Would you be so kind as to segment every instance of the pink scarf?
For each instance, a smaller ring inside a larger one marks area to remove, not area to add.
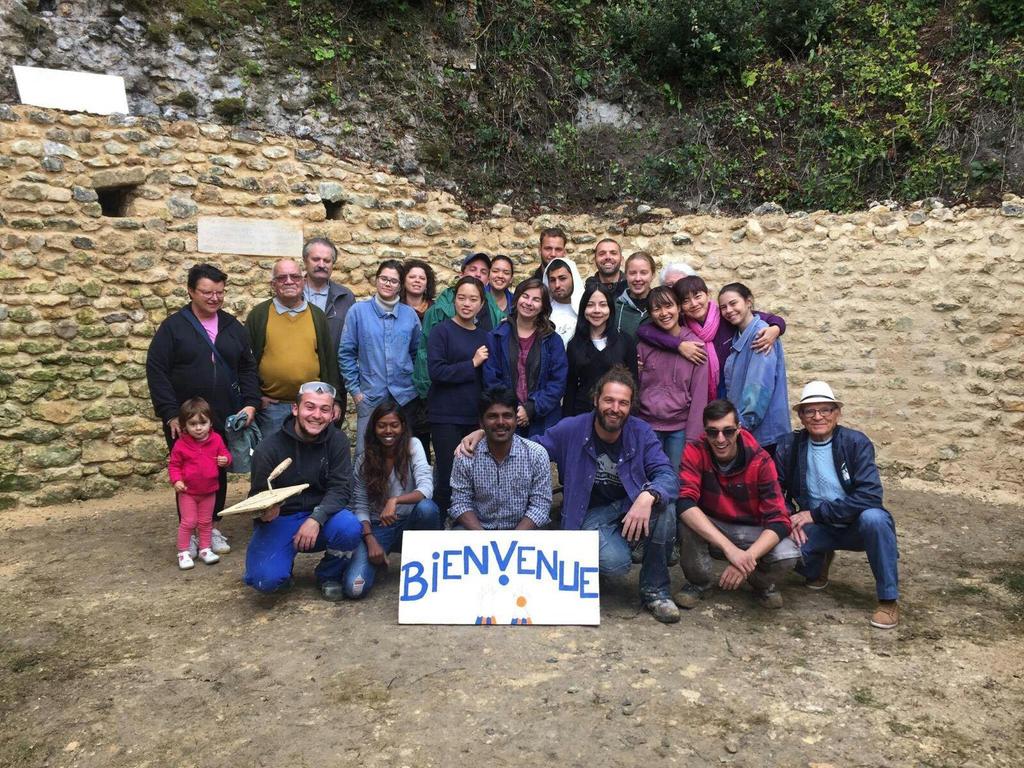
[[[708,377],[709,401],[716,399],[720,376],[720,368],[714,341],[719,329],[721,318],[719,308],[714,302],[709,302],[708,309],[703,325],[687,317],[687,327],[705,344],[704,349],[707,355],[708,365]]]

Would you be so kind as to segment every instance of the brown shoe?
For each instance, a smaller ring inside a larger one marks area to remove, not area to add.
[[[882,629],[891,629],[896,627],[899,623],[899,611],[897,601],[880,601],[877,607],[870,619],[870,624],[874,627]]]
[[[829,571],[835,556],[835,552],[831,551],[826,554],[824,564],[819,575],[816,579],[806,581],[807,588],[814,590],[821,590],[826,588],[830,584],[829,575]]]

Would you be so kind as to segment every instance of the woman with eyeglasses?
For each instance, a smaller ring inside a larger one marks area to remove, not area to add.
[[[718,296],[718,306],[721,316],[734,330],[731,348],[724,367],[725,397],[734,404],[739,414],[740,424],[749,431],[766,451],[773,456],[776,442],[791,431],[788,399],[786,365],[781,343],[777,339],[766,354],[756,353],[753,348],[753,340],[768,324],[755,314],[753,296],[748,287],[741,283],[730,283],[721,289]]]
[[[484,364],[484,389],[500,387],[512,389],[518,397],[517,418],[517,432],[524,437],[539,435],[561,418],[561,403],[566,387],[567,365],[565,348],[550,319],[551,305],[547,289],[540,279],[529,278],[518,285],[515,291],[509,316],[488,337],[488,356]]]
[[[390,259],[381,262],[376,273],[376,291],[373,296],[354,305],[347,316],[338,352],[339,366],[347,388],[356,406],[357,417],[356,456],[362,453],[366,427],[374,408],[390,397],[405,409],[417,396],[412,380],[413,364],[420,342],[420,322],[414,310],[400,301],[400,291],[404,274],[401,262]]]
[[[178,416],[181,405],[192,398],[202,398],[209,404],[213,414],[213,429],[226,440],[225,427],[227,418],[235,414],[243,414],[246,427],[253,421],[261,399],[257,368],[250,337],[244,326],[223,308],[227,275],[214,265],[203,263],[191,267],[186,278],[189,303],[161,323],[149,347],[146,363],[147,382],[153,407],[162,424],[167,446],[171,448],[181,432]],[[214,505],[214,521],[225,505],[228,469],[221,467]],[[217,555],[229,552],[230,546],[218,528],[214,526],[212,549]],[[196,557],[197,545],[194,536],[190,556]]]
[[[418,440],[412,436],[405,414],[394,401],[388,400],[376,407],[369,418],[364,439],[364,452],[354,462],[352,508],[362,527],[362,542],[356,550],[343,580],[345,597],[356,599],[365,597],[373,586],[378,568],[387,566],[387,557],[394,549],[400,549],[403,533],[408,530],[437,530],[439,516],[438,507],[431,499],[433,488],[430,465]]]
[[[629,334],[619,333],[612,323],[612,310],[614,298],[611,288],[594,281],[584,290],[579,303],[580,310],[574,335],[570,340],[566,351],[568,366],[566,390],[563,400],[563,416],[567,417],[594,411],[594,384],[615,365],[625,365],[636,381],[637,375],[637,345]]]

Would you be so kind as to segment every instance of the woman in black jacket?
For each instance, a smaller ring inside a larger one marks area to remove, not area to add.
[[[189,269],[187,285],[190,303],[164,320],[157,330],[148,350],[146,364],[147,381],[154,410],[161,421],[168,447],[172,446],[179,433],[177,415],[181,404],[190,398],[201,397],[209,403],[214,414],[213,427],[221,436],[225,438],[225,420],[232,414],[245,411],[247,425],[252,422],[260,402],[260,394],[257,369],[248,332],[233,316],[222,310],[227,275],[214,265],[198,264]],[[215,518],[224,507],[226,492],[226,469],[222,469],[214,509]],[[215,527],[213,550],[220,555],[231,550],[225,539]],[[215,347],[220,361],[213,353]]]
[[[627,334],[617,332],[611,320],[614,297],[608,288],[598,284],[586,288],[580,300],[580,309],[575,332],[567,347],[568,367],[568,378],[563,404],[563,416],[567,417],[594,411],[593,388],[598,379],[615,365],[625,365],[636,380],[637,376],[637,352],[635,340]]]

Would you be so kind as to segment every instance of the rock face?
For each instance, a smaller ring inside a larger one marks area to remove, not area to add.
[[[737,279],[751,286],[758,306],[784,315],[791,400],[810,378],[826,378],[846,403],[843,420],[873,437],[885,476],[936,487],[1020,498],[1024,445],[1024,311],[1020,300],[1024,285],[1024,202],[1010,195],[998,209],[918,208],[897,212],[885,206],[849,215],[773,211],[745,217],[675,216],[661,209],[644,211],[634,223],[623,210],[610,217],[544,215],[520,220],[505,206],[476,222],[447,194],[330,154],[310,141],[190,122],[131,117],[103,118],[20,107],[0,107],[0,410],[0,508],[109,493],[125,484],[139,486],[163,479],[164,447],[148,399],[144,367],[147,346],[162,319],[186,303],[185,272],[199,260],[216,262],[230,274],[227,310],[243,320],[251,306],[265,298],[270,259],[197,253],[196,225],[198,216],[271,218],[299,223],[306,237],[328,236],[340,249],[335,278],[367,296],[377,262],[384,258],[422,257],[434,265],[441,286],[451,283],[462,255],[469,249],[510,254],[519,279],[536,265],[538,232],[558,224],[569,233],[568,254],[590,275],[593,242],[611,236],[627,251],[648,250],[661,262],[686,261],[714,287]],[[61,143],[60,165],[47,165],[42,147]]]

